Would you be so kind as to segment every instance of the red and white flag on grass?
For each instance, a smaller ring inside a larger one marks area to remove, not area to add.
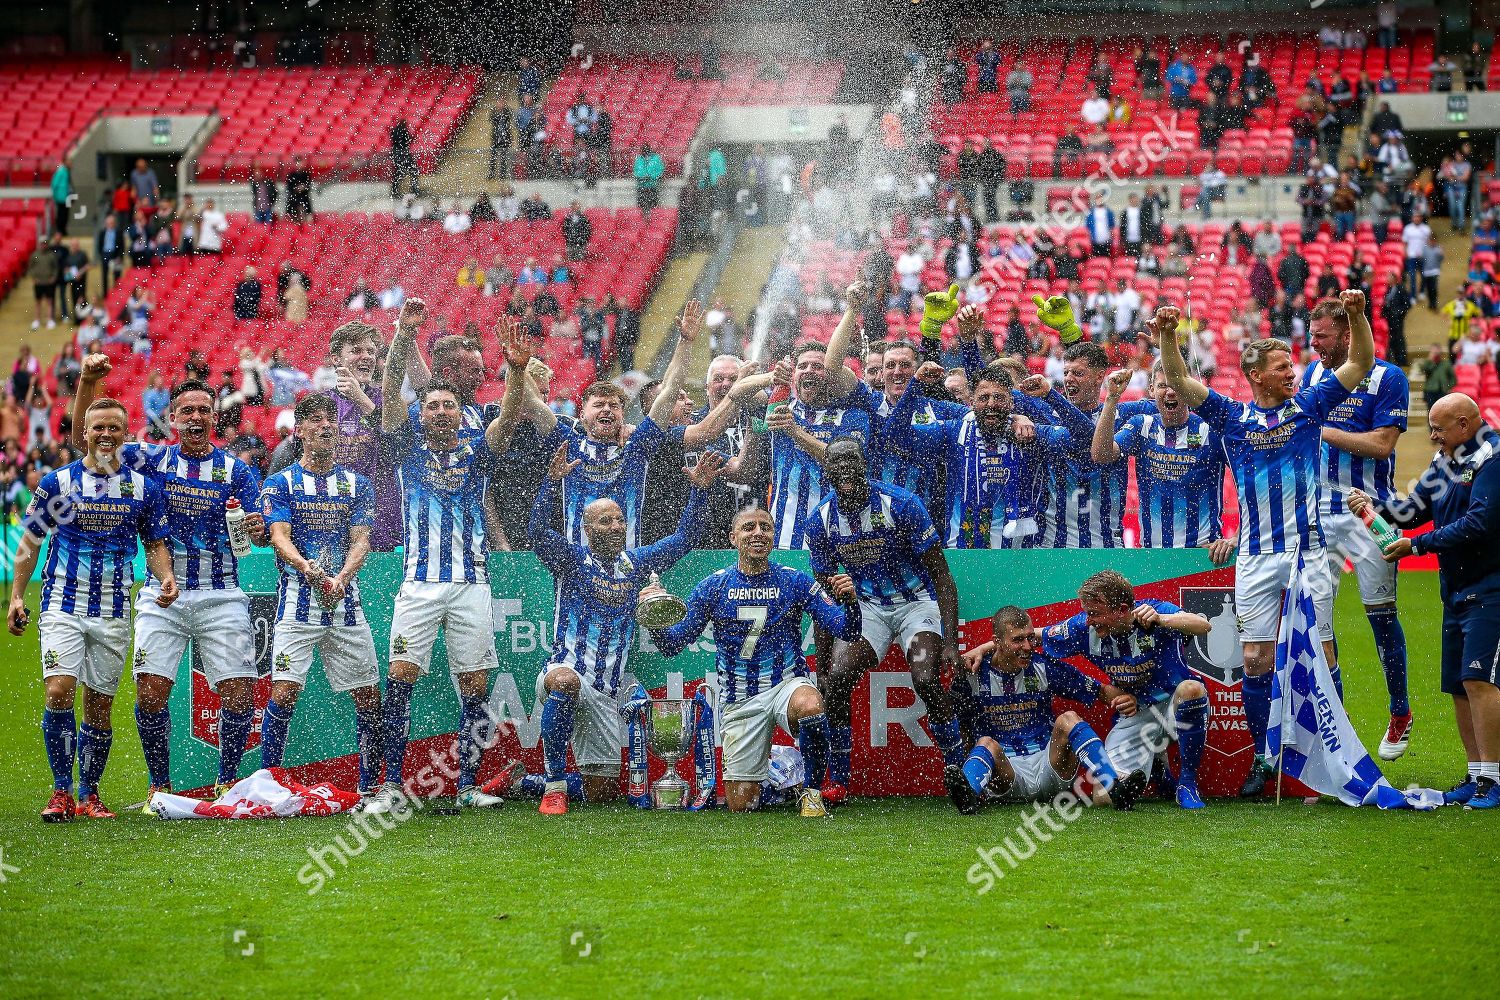
[[[327,816],[349,811],[361,799],[357,792],[346,791],[325,783],[309,787],[291,780],[286,769],[259,769],[235,784],[214,802],[161,792],[151,795],[150,806],[162,819],[261,819],[300,816]]]

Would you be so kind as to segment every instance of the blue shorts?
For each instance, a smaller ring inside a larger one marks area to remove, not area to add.
[[[1500,607],[1492,600],[1470,599],[1454,606],[1445,606],[1442,639],[1441,689],[1445,694],[1460,695],[1464,693],[1463,681],[1476,680],[1495,685],[1500,683],[1497,672],[1500,668]]]

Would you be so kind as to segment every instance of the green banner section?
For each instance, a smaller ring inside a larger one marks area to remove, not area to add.
[[[1204,549],[1184,550],[1114,550],[1107,555],[1088,550],[954,551],[945,553],[958,586],[962,621],[986,617],[1005,603],[1031,608],[1073,600],[1082,580],[1106,565],[1119,570],[1138,585],[1212,570]],[[499,670],[492,681],[491,704],[516,724],[516,738],[522,748],[537,746],[536,681],[550,654],[554,608],[553,577],[531,553],[496,553],[489,556]],[[183,670],[172,695],[174,781],[180,789],[211,784],[217,774],[217,704],[200,673]],[[316,665],[300,698],[290,731],[285,763],[292,766],[355,753],[352,700],[332,693]],[[257,658],[262,674],[256,705],[263,707],[268,694],[277,573],[273,555],[260,549],[241,562],[242,587],[251,595]],[[400,553],[374,553],[360,576],[361,595],[379,656],[383,686],[393,604],[403,576]],[[412,739],[453,732],[458,718],[458,704],[441,637],[434,652],[431,673],[417,684],[413,702]],[[657,653],[642,630],[630,658],[631,672],[649,688],[664,686],[672,672],[688,681],[713,675],[715,646],[708,635],[671,661]],[[705,577],[735,560],[733,551],[694,551],[662,578],[672,592],[685,596]],[[806,552],[776,552],[774,560],[806,570]],[[242,776],[258,767],[258,749],[246,753]],[[811,650],[810,625],[804,649]]]

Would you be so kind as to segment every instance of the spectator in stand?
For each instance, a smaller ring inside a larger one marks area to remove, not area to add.
[[[1430,85],[1430,91],[1434,93],[1447,93],[1453,91],[1454,75],[1460,69],[1447,54],[1439,54],[1428,68],[1431,74]]]
[[[1419,364],[1418,368],[1423,378],[1423,394],[1426,404],[1429,409],[1442,397],[1454,391],[1457,383],[1452,348],[1434,343],[1429,349],[1428,355]]]
[[[580,333],[581,347],[584,355],[594,361],[596,368],[603,365],[603,343],[608,334],[606,318],[602,310],[596,307],[589,296],[581,296],[575,307],[575,315]]]
[[[1393,133],[1399,136],[1404,133],[1404,126],[1400,115],[1391,110],[1389,101],[1382,101],[1371,118],[1369,131],[1370,135],[1383,138]]]
[[[51,176],[49,185],[53,204],[54,227],[58,232],[66,237],[72,212],[70,201],[72,195],[71,174],[67,161],[59,161]]]
[[[203,352],[197,348],[190,348],[188,355],[183,364],[183,374],[182,381],[195,380],[207,383],[210,378],[210,371]],[[248,348],[241,348],[242,363],[247,354],[250,353]]]
[[[1030,111],[1032,106],[1031,92],[1035,82],[1033,74],[1019,57],[1006,77],[1005,82],[1011,113],[1016,114]]]
[[[1131,193],[1128,198],[1126,207],[1122,211],[1119,221],[1119,236],[1124,253],[1129,256],[1140,257],[1144,236],[1143,213],[1139,194]]]
[[[1095,95],[1085,100],[1080,109],[1080,116],[1083,122],[1090,126],[1102,126],[1109,116],[1110,108],[1109,99],[1097,91]]]
[[[1406,317],[1414,306],[1413,299],[1402,284],[1399,272],[1391,271],[1386,276],[1387,291],[1381,305],[1381,314],[1387,324],[1388,338],[1386,357],[1393,364],[1405,368],[1407,361],[1407,346],[1405,332]]]
[[[570,204],[569,212],[562,220],[561,229],[568,259],[574,261],[581,261],[586,258],[593,231],[593,225],[582,210],[579,201],[575,200]]]
[[[1423,294],[1427,297],[1429,309],[1437,309],[1441,271],[1445,254],[1440,243],[1435,240],[1429,240],[1422,251],[1421,264]]]
[[[1248,276],[1248,291],[1252,298],[1263,308],[1268,306],[1274,301],[1276,288],[1275,279],[1270,269],[1266,254],[1256,251]]]
[[[456,285],[461,288],[479,289],[483,287],[485,279],[485,272],[479,266],[476,258],[471,257],[458,270],[456,274]]]
[[[1266,105],[1275,103],[1277,88],[1269,72],[1259,62],[1258,57],[1252,57],[1247,62],[1241,75],[1240,84],[1240,95],[1243,105],[1251,111]]]
[[[160,185],[156,174],[144,157],[136,159],[135,166],[130,175],[130,180],[133,196],[133,204],[149,215],[154,212],[160,196]]]
[[[1399,132],[1390,131],[1385,134],[1385,141],[1375,158],[1382,168],[1382,179],[1389,184],[1404,185],[1414,172],[1414,165]]]
[[[110,287],[117,281],[122,270],[125,251],[125,239],[114,214],[105,214],[102,225],[95,238],[95,259],[99,262],[100,280],[100,301],[107,297]]]
[[[1452,231],[1459,232],[1466,228],[1470,181],[1472,176],[1472,167],[1463,152],[1458,152],[1444,164],[1439,179],[1443,185],[1452,225]]]
[[[522,56],[519,60],[517,71],[517,93],[524,97],[530,97],[534,100],[540,96],[543,80],[540,70],[534,65],[529,57]]]
[[[894,269],[897,276],[898,286],[896,307],[903,312],[909,312],[913,299],[919,299],[921,295],[921,276],[926,264],[926,259],[919,253],[917,241],[908,241],[906,250],[895,260]]]
[[[1482,251],[1493,252],[1500,248],[1500,225],[1493,210],[1487,210],[1479,215],[1472,237],[1473,244],[1472,249],[1477,252]]]
[[[498,98],[489,113],[490,135],[490,150],[487,173],[487,180],[508,176],[510,171],[510,160],[515,128],[515,118],[508,104],[503,98]]]
[[[988,138],[982,141],[977,164],[977,178],[982,195],[987,224],[999,222],[998,193],[999,185],[1005,181],[1007,173],[1007,162],[1003,154],[993,146]]]
[[[1476,41],[1472,43],[1470,51],[1464,55],[1463,68],[1466,91],[1485,91],[1489,64],[1489,54],[1481,42]]]
[[[81,375],[81,354],[77,344],[67,344],[59,353],[53,367],[53,374],[60,396],[71,397],[76,394],[77,385]]]
[[[1180,110],[1195,107],[1196,103],[1191,95],[1192,88],[1198,83],[1197,71],[1187,59],[1185,52],[1179,51],[1165,73],[1165,78],[1168,88],[1168,98],[1170,107]]]
[[[305,277],[299,272],[292,275],[282,297],[284,308],[283,318],[291,324],[301,324],[307,320],[309,309],[308,290]]]
[[[358,278],[345,300],[345,308],[349,311],[362,313],[377,308],[378,304],[378,297],[368,286],[363,278]]]
[[[1000,54],[995,48],[992,39],[986,38],[981,41],[980,46],[974,57],[977,68],[976,91],[981,94],[995,93],[998,89],[998,71],[1001,60]]]
[[[508,294],[515,282],[515,275],[505,263],[501,255],[497,254],[492,258],[491,265],[484,270],[483,295],[495,297]]]
[[[286,177],[286,209],[288,218],[295,223],[301,225],[311,222],[313,217],[312,195],[313,191],[313,181],[304,156],[298,155],[293,158],[292,168]]]
[[[119,318],[124,325],[124,330],[138,346],[143,340],[148,346],[148,350],[143,352],[137,348],[137,353],[149,353],[150,318],[156,307],[156,300],[154,292],[142,285],[137,284],[122,308]]]
[[[210,198],[205,201],[199,220],[197,232],[196,251],[202,254],[221,254],[223,245],[223,237],[228,228],[228,221],[226,215],[216,207],[215,199]]]
[[[643,143],[634,163],[633,174],[636,184],[636,201],[644,216],[649,218],[649,214],[659,203],[659,187],[664,171],[664,164],[660,155],[648,144]]]
[[[1141,203],[1142,215],[1143,236],[1146,243],[1156,246],[1162,246],[1165,241],[1165,216],[1169,204],[1163,193],[1159,191],[1155,184],[1149,183],[1145,186]]]
[[[1106,206],[1106,193],[1101,191],[1094,194],[1093,203],[1085,219],[1085,227],[1089,237],[1092,257],[1111,257],[1115,220],[1114,213]]]
[[[110,212],[115,217],[117,228],[122,232],[127,228],[134,214],[134,190],[127,175],[122,178],[113,189],[110,196]]]
[[[445,216],[442,224],[445,232],[451,235],[460,235],[469,231],[472,227],[472,217],[465,211],[460,203],[455,202]]]
[[[1290,246],[1277,267],[1278,282],[1288,297],[1304,291],[1310,275],[1310,265],[1297,246]]]
[[[272,353],[265,375],[269,381],[270,395],[268,405],[276,407],[293,405],[301,394],[310,390],[312,385],[310,376],[287,359],[281,348],[276,348]]]
[[[480,192],[471,206],[468,213],[472,222],[492,222],[497,221],[498,216],[493,202],[487,192]]]
[[[276,182],[266,174],[263,168],[257,166],[252,169],[251,191],[252,199],[252,214],[255,221],[261,224],[270,224],[274,221],[275,209],[279,194]]]
[[[144,210],[137,210],[126,234],[126,243],[132,267],[150,267],[154,261],[153,232]]]
[[[419,176],[412,148],[413,135],[407,122],[403,117],[390,127],[391,162],[392,170],[390,191],[393,199],[401,196],[404,190],[415,192],[418,185]]]
[[[1394,94],[1399,92],[1400,88],[1400,84],[1392,74],[1391,70],[1387,68],[1382,73],[1376,84],[1376,92],[1380,94]]]
[[[524,220],[533,222],[549,220],[552,216],[552,211],[549,205],[536,192],[533,192],[520,202],[520,217]]]
[[[1148,50],[1138,45],[1133,53],[1133,62],[1138,84],[1144,97],[1149,100],[1158,99],[1163,88],[1161,60],[1153,50]]]
[[[263,296],[263,287],[253,266],[246,266],[241,279],[236,285],[233,294],[233,315],[236,320],[253,320],[259,317]]]
[[[1411,222],[1402,229],[1401,238],[1405,246],[1405,267],[1404,276],[1408,289],[1416,296],[1422,265],[1423,254],[1432,237],[1431,230],[1423,216],[1418,214],[1413,216]]]
[[[311,291],[310,279],[305,271],[295,266],[289,261],[283,261],[278,270],[277,281],[278,304],[285,310],[287,292],[295,280],[299,280],[304,292]]]
[[[29,344],[22,343],[19,349],[17,359],[13,366],[10,382],[11,398],[18,401],[29,398],[32,386],[40,377],[40,361],[33,353]],[[17,431],[9,434],[0,434],[0,439],[19,436]]]
[[[163,224],[156,228],[151,244],[153,264],[162,263],[174,255],[175,249],[171,230],[168,225]]]
[[[174,220],[180,225],[177,253],[186,256],[194,254],[198,240],[198,231],[201,219],[201,212],[196,206],[193,195],[187,194],[174,212]]]
[[[1290,168],[1291,173],[1300,173],[1306,170],[1312,156],[1314,147],[1319,135],[1317,120],[1305,109],[1298,106],[1286,123],[1292,134],[1292,154]]]
[[[1204,84],[1211,95],[1226,104],[1233,85],[1233,72],[1227,63],[1225,54],[1221,51],[1215,54],[1212,64],[1204,76]]]
[[[612,292],[606,294],[601,306],[603,314],[615,317],[614,338],[616,356],[619,360],[620,370],[626,372],[634,370],[634,354],[640,331],[639,314],[627,304],[618,300]]]
[[[566,123],[573,133],[574,145],[587,145],[591,131],[597,118],[597,111],[589,102],[581,90],[575,96],[574,102],[570,105],[565,114]]]
[[[1065,161],[1070,167],[1079,164],[1084,151],[1084,145],[1074,128],[1070,125],[1058,140],[1054,148],[1052,162],[1053,178],[1062,177],[1062,169]]]
[[[31,330],[38,330],[44,322],[48,329],[55,329],[54,306],[55,290],[60,278],[59,261],[45,239],[41,239],[28,264],[27,273],[34,285],[34,318],[31,324]]]
[[[1252,241],[1251,252],[1262,255],[1268,260],[1281,252],[1283,244],[1280,236],[1271,220],[1263,220]]]
[[[517,274],[516,279],[517,290],[519,293],[519,286],[535,284],[542,285],[546,284],[548,280],[548,274],[546,269],[538,265],[534,257],[529,257],[524,260],[523,266]]]
[[[1340,173],[1336,187],[1327,204],[1332,214],[1334,229],[1333,240],[1340,243],[1349,235],[1354,232],[1358,205],[1358,195],[1352,187],[1347,173]]]
[[[501,183],[500,188],[494,201],[496,220],[500,222],[514,221],[519,218],[520,208],[520,199],[509,182]]]
[[[1323,222],[1328,202],[1328,197],[1317,172],[1313,170],[1308,170],[1295,198],[1301,210],[1301,230],[1303,243],[1309,242],[1315,237]]]
[[[1104,100],[1108,101],[1113,97],[1114,74],[1105,54],[1101,52],[1096,57],[1086,76],[1086,80]]]
[[[1377,243],[1383,244],[1388,236],[1390,222],[1394,219],[1399,220],[1400,208],[1389,196],[1389,186],[1383,181],[1376,181],[1371,192],[1366,201],[1366,213],[1371,223]]]
[[[1250,259],[1253,252],[1253,241],[1249,234],[1245,231],[1241,222],[1236,219],[1221,239],[1219,261],[1221,265],[1237,266]]]
[[[1214,158],[1209,161],[1199,176],[1200,191],[1198,197],[1198,206],[1205,221],[1211,218],[1213,201],[1223,202],[1227,197],[1228,177]]]
[[[91,262],[77,238],[68,241],[67,252],[63,265],[63,279],[66,285],[66,316],[70,322],[76,322],[81,313],[89,310],[87,286],[87,277]]]
[[[1470,366],[1493,365],[1496,361],[1497,342],[1483,340],[1482,328],[1477,321],[1477,309],[1472,302],[1466,303],[1461,296],[1444,307],[1445,314],[1452,307],[1462,303],[1467,305],[1471,311],[1468,317],[1466,331],[1463,337],[1455,342],[1455,363],[1459,366]],[[1456,324],[1460,321],[1455,318],[1452,322]]]
[[[170,399],[170,393],[159,371],[152,371],[141,396],[143,410],[146,420],[148,435],[154,434],[156,439],[165,440],[170,436],[170,427],[167,415]]]
[[[549,281],[553,284],[566,284],[572,282],[572,273],[562,255],[554,254],[549,270]]]

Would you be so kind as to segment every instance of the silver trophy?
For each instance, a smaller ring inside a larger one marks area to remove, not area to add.
[[[649,629],[665,628],[678,624],[686,617],[687,607],[684,600],[669,593],[640,598],[636,606],[636,620],[640,625]],[[649,586],[660,587],[661,583],[659,575],[653,571],[650,577]]]
[[[667,765],[666,774],[649,787],[653,809],[685,809],[689,793],[689,784],[676,773],[676,764],[692,752],[695,730],[695,707],[692,699],[651,699],[646,707],[647,741],[649,749]]]

